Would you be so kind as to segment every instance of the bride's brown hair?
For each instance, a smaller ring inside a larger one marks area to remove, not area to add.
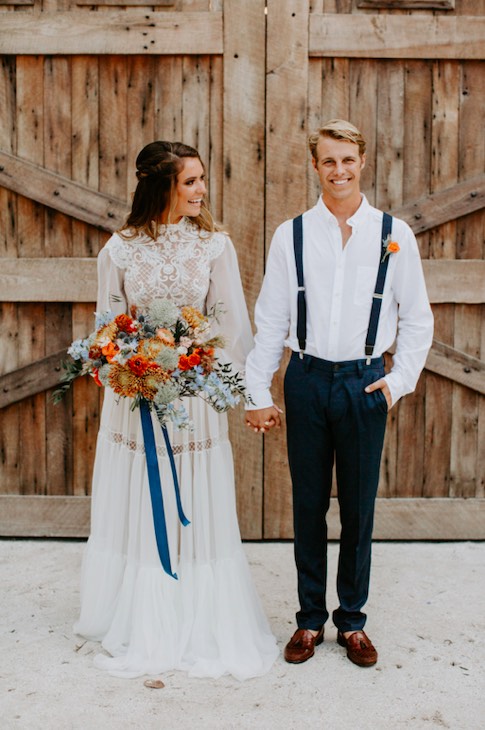
[[[182,171],[184,164],[184,158],[197,158],[206,170],[197,150],[189,146],[179,142],[155,141],[145,146],[137,156],[136,163],[138,183],[133,197],[132,208],[120,233],[126,238],[132,238],[142,233],[154,240],[158,237],[161,214],[168,209],[168,222],[171,222],[176,202],[176,186],[178,174]],[[199,215],[190,219],[201,229],[208,232],[213,232],[219,229],[213,219],[205,199],[203,199]]]

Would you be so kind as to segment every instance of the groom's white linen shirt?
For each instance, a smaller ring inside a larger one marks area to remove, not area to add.
[[[333,362],[365,358],[365,343],[381,251],[382,212],[371,206],[363,194],[361,205],[348,222],[353,231],[344,248],[337,220],[324,204],[321,195],[315,207],[303,213],[303,260],[305,292],[307,307],[307,328],[306,353]],[[432,342],[433,318],[427,294],[419,251],[414,234],[404,221],[394,218],[391,238],[398,243],[400,250],[390,255],[373,358],[387,351],[397,337],[392,369],[385,378],[390,390],[393,404],[402,396],[414,390]],[[300,351],[296,334],[297,314],[297,280],[294,255],[292,221],[288,220],[278,227],[271,243],[263,285],[255,307],[256,343],[246,362],[246,383],[253,402],[247,409],[270,407],[273,403],[270,388],[273,375],[279,366],[284,347]]]

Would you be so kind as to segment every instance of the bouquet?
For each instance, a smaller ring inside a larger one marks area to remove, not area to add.
[[[171,420],[177,428],[191,427],[184,405],[175,406],[174,401],[185,396],[197,396],[202,398],[218,411],[223,412],[235,406],[242,398],[246,400],[242,377],[237,373],[233,373],[230,363],[221,363],[216,356],[216,348],[224,346],[223,338],[211,334],[211,326],[222,311],[218,303],[205,315],[192,306],[177,307],[171,300],[158,299],[143,314],[132,308],[130,315],[122,314],[115,316],[113,312],[96,313],[96,329],[87,338],[74,341],[68,350],[71,360],[62,364],[64,371],[59,388],[53,394],[54,403],[59,401],[77,377],[90,374],[98,386],[111,387],[117,395],[133,399],[132,410],[144,402],[155,411],[162,426]]]

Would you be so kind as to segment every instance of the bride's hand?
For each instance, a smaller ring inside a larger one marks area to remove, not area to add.
[[[281,425],[281,420],[280,415],[282,412],[278,406],[274,405],[267,408],[246,411],[246,425],[251,428],[257,433],[259,432],[264,433],[276,426],[278,429]]]

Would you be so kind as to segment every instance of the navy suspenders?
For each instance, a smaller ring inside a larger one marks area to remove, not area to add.
[[[391,233],[392,227],[392,217],[387,213],[383,213],[381,240],[381,253],[379,266],[373,298],[369,324],[365,345],[365,353],[368,365],[373,353],[375,344],[384,288],[390,255],[386,255],[387,240]]]
[[[293,229],[294,251],[297,275],[298,290],[297,295],[297,335],[300,352],[300,358],[302,358],[306,345],[306,332],[307,328],[306,317],[306,303],[304,282],[303,275],[303,234],[302,215],[300,215],[293,220]]]
[[[365,345],[365,355],[369,365],[374,349],[388,265],[390,256],[386,255],[388,239],[392,229],[392,217],[387,213],[383,213],[381,240],[381,252],[379,265]],[[297,336],[301,359],[303,357],[306,346],[306,304],[303,271],[303,231],[302,214],[293,220],[293,239],[298,288],[297,301]]]

